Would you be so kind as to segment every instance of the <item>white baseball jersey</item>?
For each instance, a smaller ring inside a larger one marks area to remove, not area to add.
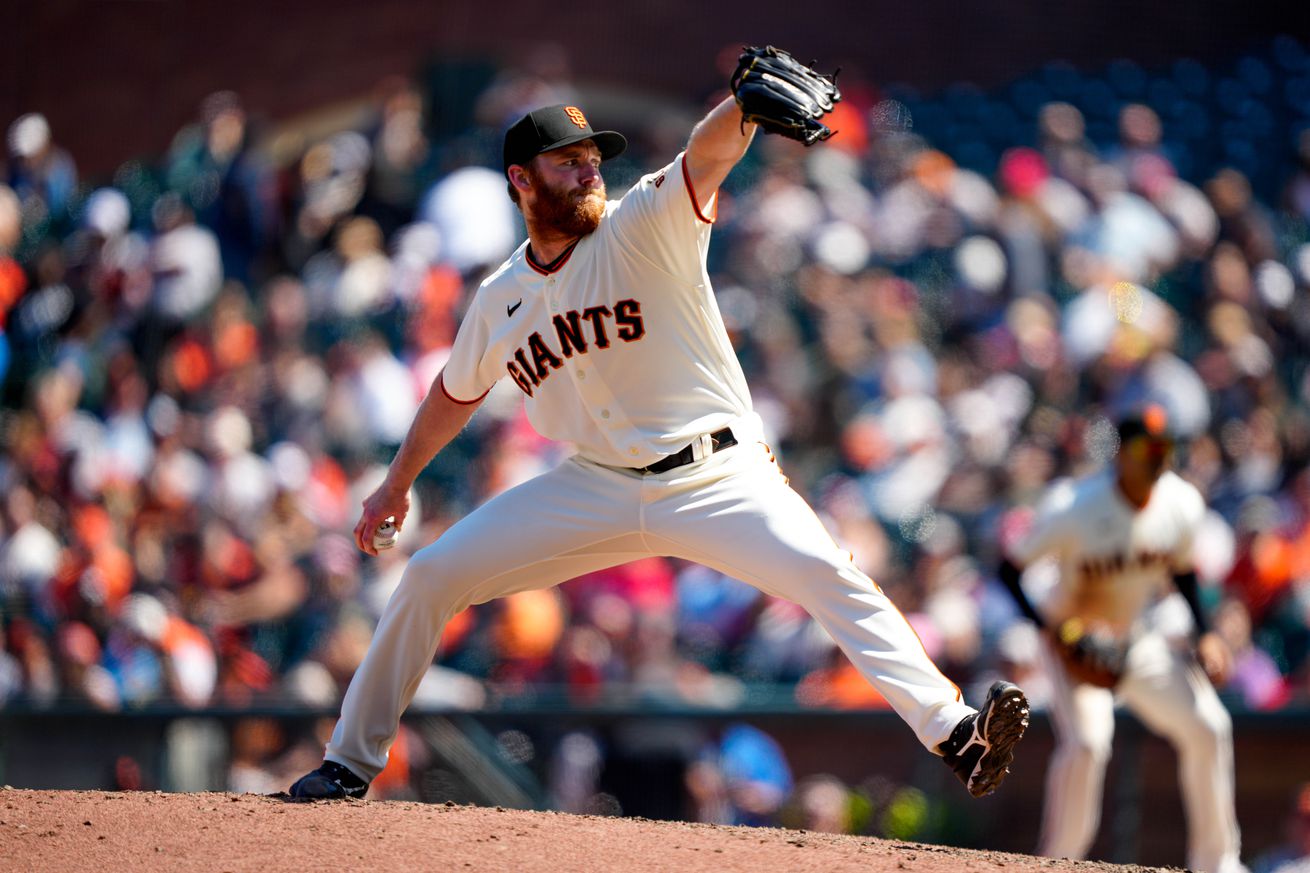
[[[1115,690],[1072,681],[1050,649],[1042,655],[1052,679],[1051,715],[1057,734],[1056,750],[1048,764],[1040,855],[1083,859],[1091,846],[1099,826],[1105,766],[1113,738],[1116,696],[1152,730],[1168,739],[1178,751],[1180,780],[1188,821],[1187,866],[1206,873],[1243,873],[1234,803],[1231,723],[1221,701],[1192,657],[1171,649],[1162,636],[1142,621],[1149,606],[1170,587],[1170,575],[1192,569],[1192,544],[1206,508],[1199,491],[1172,472],[1163,473],[1143,508],[1133,507],[1120,492],[1113,469],[1101,474],[1053,486],[1038,512],[1031,532],[1009,551],[1014,561],[1025,565],[1048,553],[1059,560],[1059,582],[1041,610],[1052,626],[1071,616],[1101,621],[1107,629],[1129,640],[1124,674]]]
[[[960,690],[936,668],[902,614],[829,535],[815,513],[789,485],[767,445],[710,287],[705,263],[715,199],[701,207],[680,157],[661,171],[643,178],[618,201],[608,203],[601,225],[546,267],[533,261],[525,244],[481,286],[461,326],[442,380],[442,390],[456,402],[474,403],[505,375],[524,393],[531,422],[543,436],[576,444],[580,451],[555,468],[494,497],[414,555],[382,616],[367,655],[351,682],[325,756],[369,780],[382,771],[401,716],[429,665],[446,621],[469,605],[552,585],[617,564],[659,555],[700,563],[802,605],[913,729],[924,746],[934,751],[973,710],[960,699]],[[634,470],[691,446],[693,461],[653,475]],[[714,452],[709,433],[730,425],[736,442]]]
[[[441,384],[446,395],[459,403],[477,402],[497,380],[508,375],[523,392],[530,423],[546,438],[574,443],[585,458],[610,466],[643,467],[683,448],[699,435],[719,429],[752,410],[749,391],[719,313],[705,266],[715,199],[703,206],[697,202],[681,155],[665,168],[642,178],[620,200],[608,202],[601,226],[546,267],[533,261],[525,242],[498,271],[482,283],[457,335]]]
[[[1009,550],[1012,558],[1023,566],[1048,553],[1059,560],[1059,579],[1055,589],[1042,608],[1046,618],[1056,623],[1072,615],[1101,620],[1113,631],[1128,637],[1150,605],[1167,591],[1173,573],[1191,570],[1193,539],[1206,510],[1198,490],[1172,472],[1165,472],[1157,482],[1146,506],[1139,509],[1131,505],[1119,490],[1112,470],[1077,481],[1066,481],[1053,486],[1039,510],[1031,532]]]

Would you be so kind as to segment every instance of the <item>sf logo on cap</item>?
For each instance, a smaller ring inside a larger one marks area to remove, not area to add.
[[[588,125],[587,120],[581,110],[574,106],[567,106],[564,111],[572,122],[581,129],[585,129]]]

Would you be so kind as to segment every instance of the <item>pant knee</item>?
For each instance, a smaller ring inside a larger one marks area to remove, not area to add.
[[[466,606],[471,587],[450,563],[442,560],[437,556],[426,556],[421,552],[413,557],[407,566],[392,598],[392,603],[405,608],[419,608],[430,611],[455,613]]]
[[[1208,719],[1202,719],[1190,728],[1180,740],[1190,748],[1210,756],[1216,756],[1231,744],[1231,725],[1227,720],[1219,721]]]
[[[1189,718],[1174,722],[1170,737],[1178,748],[1209,756],[1217,755],[1226,748],[1230,747],[1232,739],[1232,728],[1231,719],[1223,706],[1216,701],[1213,706],[1202,706]]]

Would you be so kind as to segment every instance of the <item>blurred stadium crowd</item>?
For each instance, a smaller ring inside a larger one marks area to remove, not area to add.
[[[810,150],[762,137],[725,186],[709,262],[726,322],[784,466],[842,542],[903,608],[934,658],[959,684],[975,689],[1000,672],[1024,683],[1040,706],[1035,637],[992,576],[999,549],[1052,478],[1091,470],[1114,454],[1113,416],[1150,400],[1164,404],[1184,439],[1176,465],[1212,506],[1197,554],[1207,605],[1238,657],[1229,705],[1260,710],[1310,704],[1310,53],[1285,37],[1221,70],[1186,61],[1151,71],[1124,61],[1090,73],[1054,64],[996,92],[960,85],[932,98],[846,79],[830,143]],[[383,83],[363,125],[321,136],[262,135],[234,93],[213,94],[157,161],[124,163],[111,179],[85,180],[39,111],[11,121],[0,194],[0,494],[0,706],[86,704],[109,711],[166,702],[189,708],[269,702],[334,707],[367,646],[371,630],[410,553],[485,498],[550,466],[569,451],[533,435],[513,388],[497,387],[467,430],[422,476],[400,550],[366,560],[348,539],[359,501],[378,480],[445,356],[466,302],[481,278],[524,238],[498,167],[501,131],[524,110],[553,102],[582,102],[562,56],[546,51],[529,68],[503,70],[458,136],[430,136],[423,88],[404,81]],[[470,610],[452,622],[417,704],[474,708],[514,697],[728,706],[761,699],[846,708],[884,706],[801,609],[700,567],[654,558]],[[625,127],[634,148],[605,172],[612,197],[674,156],[689,127],[636,112]],[[1164,604],[1159,620],[1176,625],[1182,612]]]

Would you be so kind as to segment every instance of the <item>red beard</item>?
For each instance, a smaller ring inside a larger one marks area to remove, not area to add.
[[[529,171],[532,181],[539,194],[534,206],[537,219],[569,236],[581,237],[592,233],[599,225],[604,214],[606,203],[606,192],[603,184],[596,188],[587,189],[579,187],[568,191],[552,188],[538,175]]]

